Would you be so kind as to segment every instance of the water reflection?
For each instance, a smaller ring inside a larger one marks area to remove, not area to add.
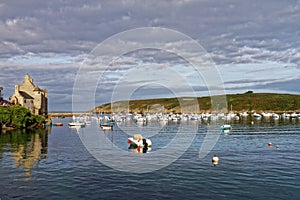
[[[128,148],[128,149],[134,153],[140,154],[142,153],[146,153],[151,151],[151,147],[139,147],[135,145],[131,144],[130,144]]]
[[[47,159],[48,143],[48,135],[51,131],[51,127],[48,127],[44,129],[30,130],[19,130],[8,132],[1,132],[0,137],[0,159],[6,158],[9,154],[8,158],[11,158],[15,163],[15,168],[19,168],[24,170],[25,180],[31,180],[31,170],[39,163],[41,159]]]

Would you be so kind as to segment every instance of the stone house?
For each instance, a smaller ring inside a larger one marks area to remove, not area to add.
[[[10,97],[10,102],[14,104],[19,104],[29,109],[33,114],[38,115],[46,115],[48,112],[48,91],[45,89],[41,89],[37,86],[34,85],[33,80],[27,73],[24,78],[24,80],[21,85],[16,84],[15,86],[15,90],[14,94]]]

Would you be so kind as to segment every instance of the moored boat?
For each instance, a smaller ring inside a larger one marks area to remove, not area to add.
[[[227,133],[232,130],[232,126],[228,124],[225,124],[220,127],[221,131],[224,131],[222,132]]]
[[[103,130],[112,130],[113,128],[113,124],[109,123],[105,123],[107,124],[100,124],[100,126],[102,129]]]
[[[69,122],[68,125],[71,126],[79,126],[84,127],[85,125],[85,123],[83,122],[76,121],[74,122]]]
[[[55,123],[54,122],[53,126],[63,126],[63,123],[59,122]]]
[[[257,113],[254,113],[253,116],[254,118],[259,119],[263,116]]]
[[[152,145],[152,143],[150,139],[142,138],[144,137],[140,134],[134,134],[134,136],[129,138],[128,139],[128,144],[132,145],[136,147],[143,147],[141,148],[145,147],[148,148],[146,147],[151,147]]]
[[[227,124],[225,124],[221,126],[221,130],[228,130],[226,129],[231,130],[232,129],[231,125]]]

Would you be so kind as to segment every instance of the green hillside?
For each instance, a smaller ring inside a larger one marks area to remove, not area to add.
[[[251,91],[241,94],[232,94],[226,95],[227,101],[228,110],[237,111],[235,112],[244,111],[254,111],[259,112],[264,111],[289,112],[300,111],[300,95],[286,94],[262,93],[253,93]],[[181,108],[179,104],[180,99],[174,98],[163,98],[161,99],[135,100],[131,100],[129,103],[130,112],[146,113],[147,112],[166,112],[181,113]],[[122,102],[116,102],[112,104],[104,104],[96,107],[93,111],[96,112],[105,112],[110,113],[113,105],[114,111],[123,112],[127,111],[127,107],[126,103]],[[199,113],[211,111],[211,97],[198,97]],[[191,113],[196,111],[195,108]],[[183,98],[188,98],[186,97],[180,97]]]

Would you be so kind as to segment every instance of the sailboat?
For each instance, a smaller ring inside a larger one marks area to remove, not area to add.
[[[69,122],[68,125],[71,126],[78,126],[83,127],[87,124],[86,123],[81,121],[77,119],[76,118],[73,114],[73,118],[72,116],[73,120],[73,122]]]

